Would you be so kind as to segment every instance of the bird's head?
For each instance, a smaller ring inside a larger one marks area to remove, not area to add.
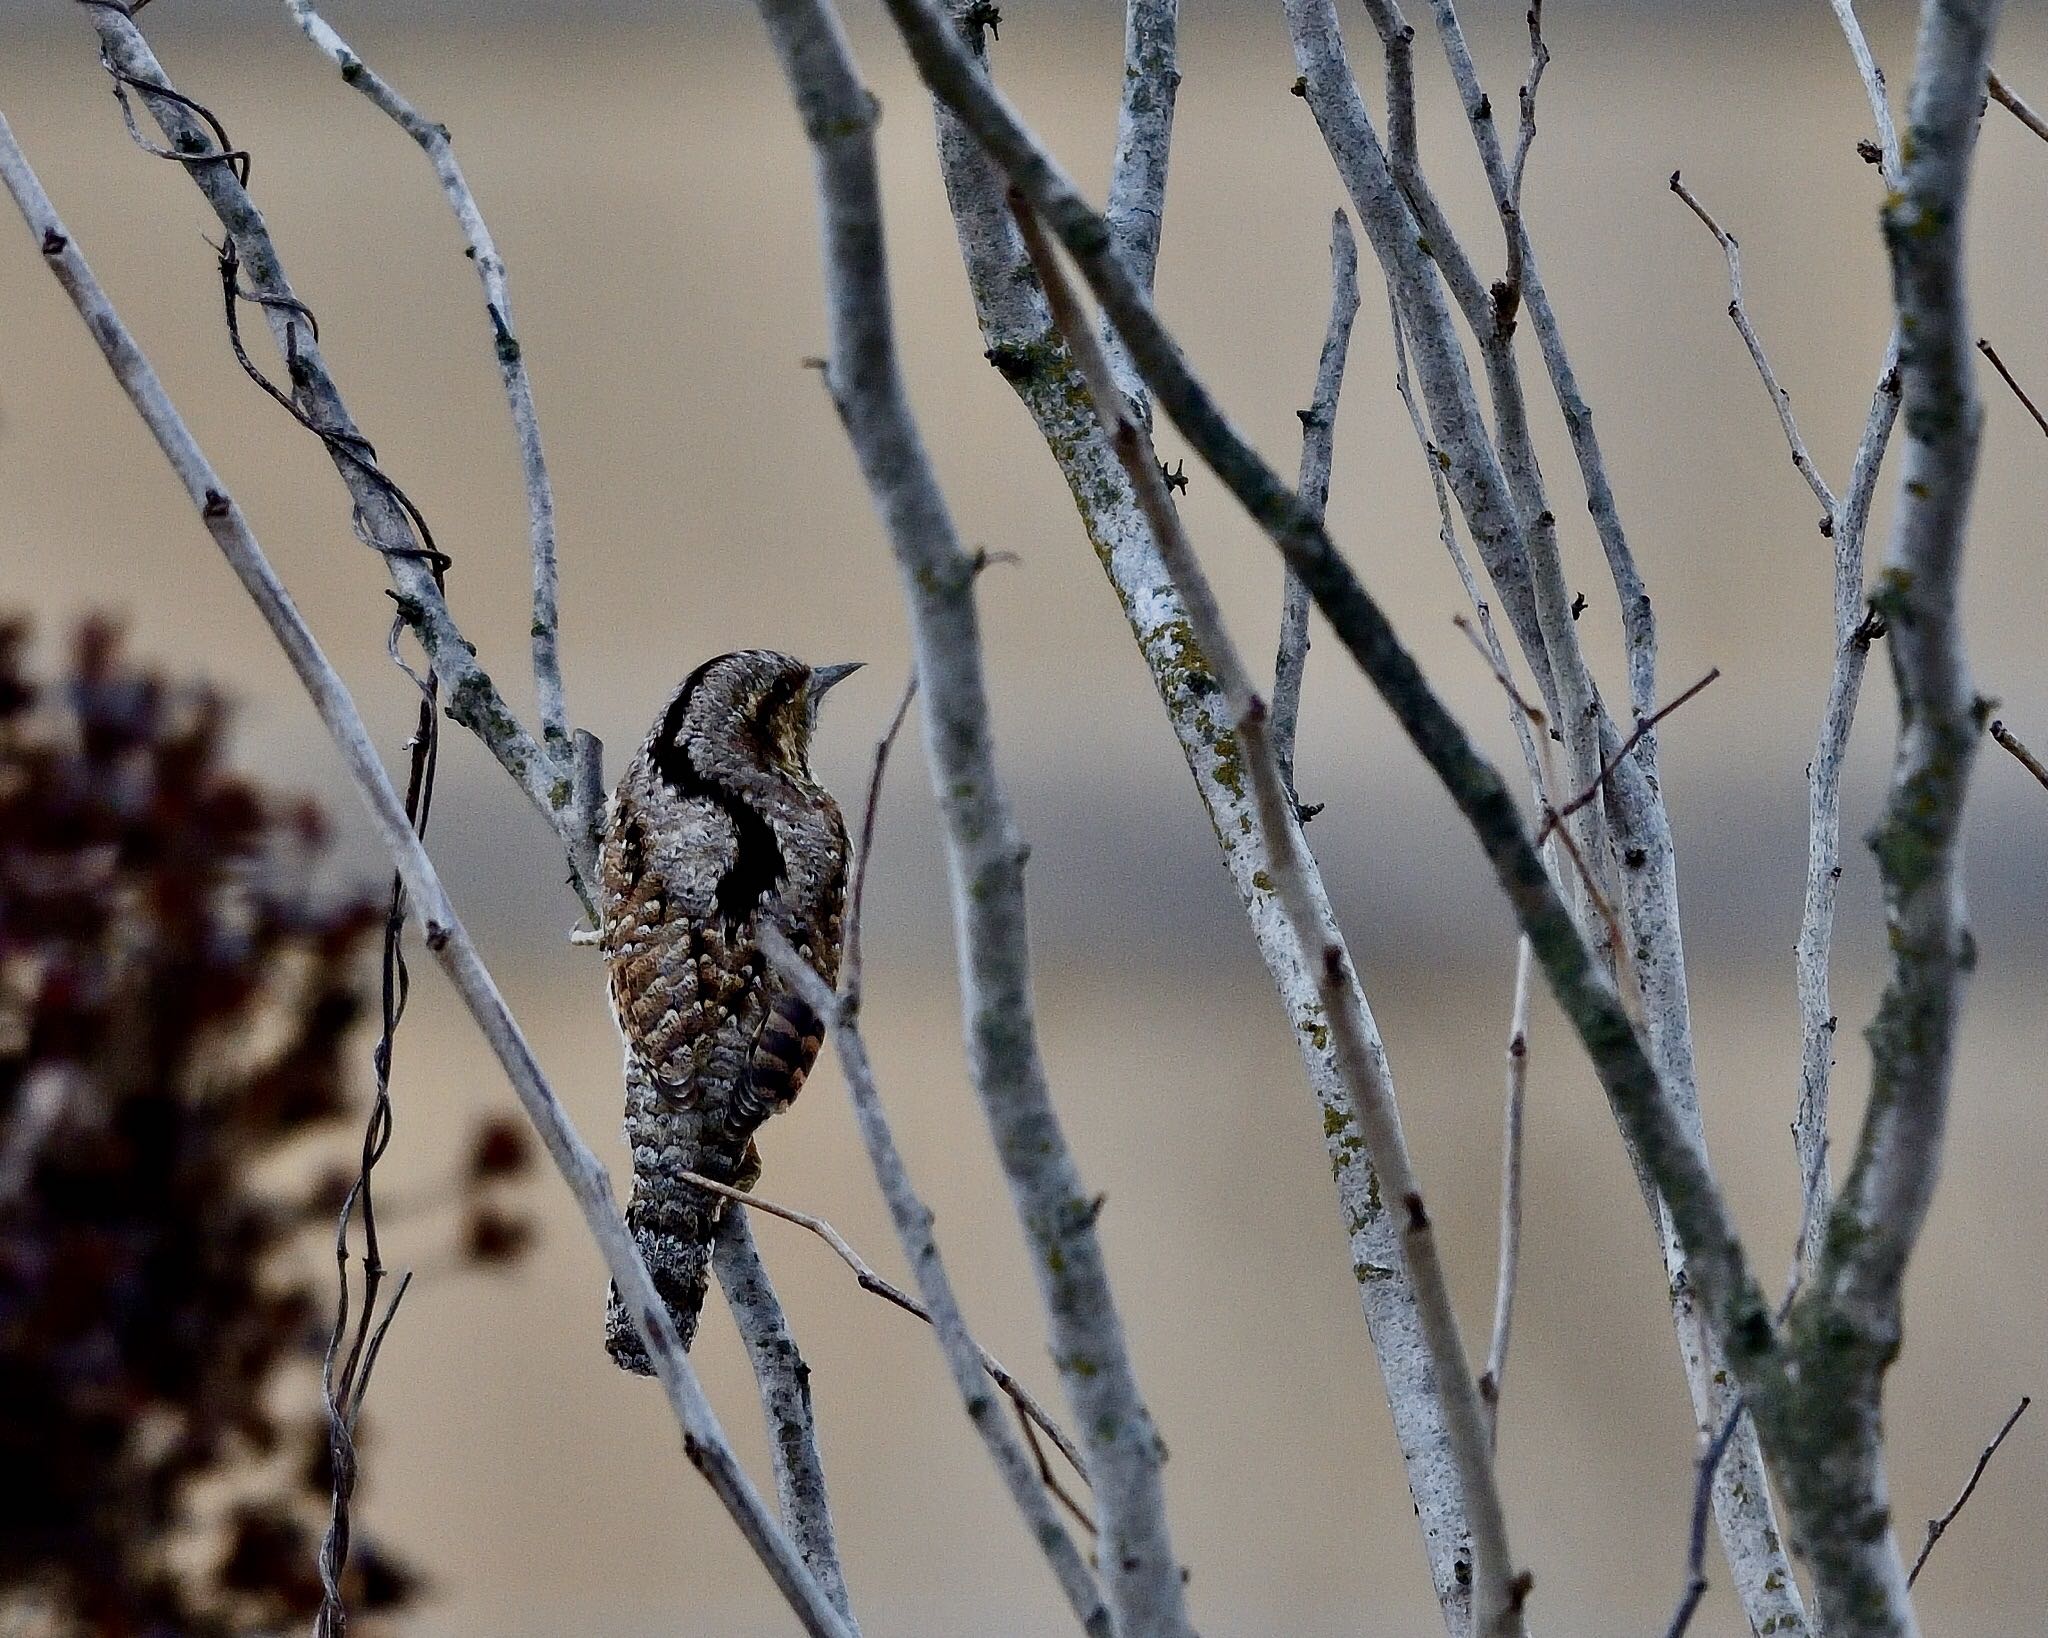
[[[657,765],[683,756],[686,743],[696,741],[698,758],[727,749],[749,753],[760,766],[805,783],[810,782],[809,749],[823,695],[861,667],[859,662],[812,667],[788,655],[768,650],[743,650],[719,656],[698,667],[679,687],[656,731],[654,750]]]

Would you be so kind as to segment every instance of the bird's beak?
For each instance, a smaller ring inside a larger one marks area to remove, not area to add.
[[[852,662],[813,668],[808,691],[810,703],[815,711],[817,703],[827,691],[861,668],[865,662]]]

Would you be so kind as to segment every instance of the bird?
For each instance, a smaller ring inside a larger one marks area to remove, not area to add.
[[[682,1180],[685,1170],[750,1190],[762,1169],[753,1134],[798,1095],[823,1043],[824,1025],[760,947],[760,929],[772,925],[830,985],[838,979],[850,846],[840,809],[810,771],[809,752],[821,700],[860,665],[811,666],[778,651],[751,649],[722,654],[691,671],[665,705],[606,805],[599,854],[599,942],[606,962],[610,1006],[624,1046],[625,1128],[634,1177],[626,1219],[686,1349],[694,1338],[725,1198]],[[606,1349],[623,1370],[653,1374],[644,1345],[614,1286],[606,1314]]]

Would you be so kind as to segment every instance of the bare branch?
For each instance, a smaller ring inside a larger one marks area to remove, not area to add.
[[[1720,244],[1726,260],[1730,287],[1729,316],[1740,334],[1774,406],[1791,452],[1793,464],[1823,507],[1822,534],[1833,535],[1839,504],[1815,465],[1793,417],[1790,396],[1778,380],[1749,317],[1744,299],[1739,246],[1734,236],[1723,229],[1676,172],[1669,179],[1670,189],[1688,206]]]
[[[1228,718],[1214,711],[1215,676],[1155,544],[1150,525],[1049,313],[1005,200],[1005,189],[973,139],[941,103],[936,111],[941,162],[989,358],[1015,389],[1054,455],[1164,706],[1301,1055],[1345,1230],[1355,1286],[1380,1371],[1434,1585],[1448,1629],[1459,1638],[1470,1630],[1471,1541],[1434,1367],[1426,1347],[1401,1249],[1402,1223],[1373,1173],[1322,1015],[1317,962],[1301,945],[1272,885],[1271,859],[1243,773],[1243,748]],[[1313,862],[1304,851],[1303,866],[1325,931],[1335,924]],[[970,39],[980,32],[972,0],[959,0],[960,25]],[[1355,983],[1351,998],[1379,1050],[1369,1005]]]
[[[1034,1540],[1040,1545],[1078,1620],[1091,1638],[1110,1638],[1116,1630],[1092,1572],[1055,1512],[1052,1491],[1039,1478],[1028,1452],[983,1381],[992,1377],[1022,1409],[1021,1388],[972,1337],[932,1233],[933,1215],[915,1190],[889,1124],[858,1020],[858,997],[835,993],[775,927],[762,927],[762,949],[821,1018],[827,1019],[866,1147],[903,1249],[927,1302],[918,1305],[874,1274],[844,1240],[820,1219],[754,1200],[749,1203],[817,1232],[853,1268],[860,1284],[931,1323],[968,1414]],[[1035,1416],[1085,1475],[1077,1454],[1042,1411]]]
[[[1053,1105],[1035,1030],[1023,885],[1024,852],[996,766],[975,603],[975,564],[961,548],[904,389],[897,361],[872,134],[877,105],[861,83],[836,15],[820,0],[762,0],[761,11],[813,148],[822,223],[831,344],[827,383],[896,555],[911,615],[931,776],[945,825],[971,1071],[1028,1241],[1064,1386],[1084,1448],[1100,1516],[1099,1563],[1120,1638],[1183,1638],[1188,1631],[1183,1576],[1167,1523],[1161,1475],[1162,1447],[1136,1380],[1096,1225],[1099,1204],[1085,1187]],[[949,45],[962,49],[949,21],[933,14]]]
[[[2044,787],[2048,787],[2048,769],[2001,720],[1993,720],[1989,731],[1996,742],[2005,749]]]
[[[682,1180],[748,1208],[804,1228],[822,1240],[849,1269],[862,1289],[879,1297],[928,1324],[934,1324],[929,1308],[876,1272],[827,1220],[697,1173],[684,1171],[678,1174]],[[1078,1447],[1025,1386],[994,1356],[975,1343],[982,1370],[1014,1401],[1019,1411],[1051,1440],[1085,1484],[1086,1472]]]
[[[1153,528],[1159,551],[1187,609],[1194,636],[1211,660],[1238,730],[1281,900],[1305,949],[1322,944],[1322,1000],[1361,1132],[1383,1187],[1401,1201],[1408,1220],[1404,1248],[1425,1332],[1442,1387],[1453,1451],[1474,1534],[1475,1631],[1491,1637],[1519,1632],[1526,1587],[1514,1571],[1483,1406],[1467,1360],[1416,1173],[1406,1148],[1391,1084],[1351,1000],[1348,961],[1340,944],[1317,936],[1320,924],[1296,850],[1300,830],[1266,731],[1266,715],[1185,535],[1150,447],[1121,397],[1078,302],[1038,222],[1019,194],[1011,195],[1018,226],[1054,318]]]
[[[1970,688],[1957,594],[1982,423],[1970,358],[1963,235],[1972,153],[1998,0],[1947,0],[1924,8],[1911,110],[1912,150],[1884,214],[1901,336],[1902,413],[1908,436],[1892,538],[1873,606],[1885,622],[1901,717],[1890,795],[1872,841],[1885,891],[1892,973],[1868,1034],[1873,1062],[1872,1094],[1850,1174],[1830,1215],[1817,1271],[1791,1309],[1787,1333],[1807,1340],[1784,1392],[1754,1403],[1767,1442],[1792,1457],[1775,1463],[1795,1536],[1807,1557],[1830,1638],[1914,1632],[1906,1572],[1892,1529],[1882,1460],[1881,1385],[1900,1338],[1900,1286],[1938,1177],[1962,991],[1971,956],[1963,915],[1959,836],[1968,775],[1986,710]]]
[[[614,1279],[631,1303],[693,1465],[703,1474],[812,1638],[850,1638],[849,1629],[824,1596],[740,1467],[706,1398],[611,1194],[605,1170],[570,1121],[458,917],[347,693],[256,541],[243,515],[172,405],[156,373],[105,296],[14,141],[11,129],[0,119],[0,176],[22,212],[49,268],[75,304],[121,385],[156,440],[212,536],[276,637],[324,722],[383,843],[392,855],[434,954],[505,1069],[515,1092],[572,1193]]]
[[[1479,1390],[1486,1406],[1490,1442],[1497,1446],[1500,1408],[1511,1336],[1514,1299],[1519,1277],[1522,1221],[1524,1125],[1528,1068],[1528,1024],[1532,960],[1526,937],[1517,941],[1510,1035],[1506,1053],[1506,1092],[1504,1104],[1498,1259],[1493,1323],[1486,1366],[1479,1380]]]
[[[2048,121],[2005,83],[1994,69],[1987,73],[1986,89],[1990,97],[2005,107],[2038,137],[2048,142]]]
[[[1552,58],[1542,34],[1542,0],[1530,0],[1527,21],[1531,50],[1530,64],[1518,95],[1520,121],[1516,146],[1510,171],[1510,217],[1520,222],[1522,194],[1528,160],[1536,135],[1535,105],[1540,82]],[[1509,291],[1518,299],[1522,280],[1522,234],[1516,233],[1509,238]]]
[[[119,6],[96,4],[90,8],[107,67],[119,86],[134,88],[229,235],[230,265],[247,274],[249,298],[260,304],[281,358],[288,364],[293,391],[279,394],[288,408],[321,436],[352,499],[362,537],[382,554],[397,591],[400,616],[421,644],[445,695],[448,714],[482,740],[539,811],[561,832],[575,792],[568,770],[522,727],[458,630],[433,573],[434,557],[393,486],[366,456],[370,446],[353,420],[324,358],[316,328],[286,275],[267,225],[246,186],[247,158],[221,140],[217,123],[174,88],[132,18]],[[585,906],[593,902],[593,884],[570,850]]]
[[[1903,174],[1900,146],[1883,70],[1877,63],[1864,30],[1855,12],[1853,0],[1830,0],[1864,85],[1877,133],[1878,165],[1881,179],[1888,191],[1901,186]]]
[[[1683,1638],[1709,1585],[1704,1566],[1706,1535],[1716,1475],[1741,1420],[1744,1408],[1739,1400],[1726,1417],[1718,1433],[1710,1439],[1705,1438],[1695,1468],[1695,1484],[1688,1539],[1687,1582],[1664,1638]]]
[[[1656,695],[1657,640],[1654,612],[1623,527],[1588,403],[1579,387],[1520,206],[1526,147],[1512,165],[1505,159],[1489,97],[1482,86],[1452,0],[1429,0],[1432,17],[1509,246],[1510,281],[1495,305],[1498,313],[1488,377],[1502,418],[1503,459],[1528,469],[1532,491],[1538,483],[1533,447],[1517,452],[1529,439],[1519,380],[1504,333],[1519,306],[1527,311],[1563,418],[1587,503],[1616,591],[1626,653],[1632,711],[1639,717],[1653,709]],[[1624,846],[1639,846],[1660,857],[1669,846],[1668,828],[1658,803],[1639,813],[1633,802],[1617,808],[1609,817],[1625,827],[1641,823],[1644,834],[1616,838]],[[1524,128],[1532,134],[1534,88],[1548,59],[1538,5],[1530,18],[1532,56]],[[1661,865],[1650,866],[1645,903],[1654,909],[1676,894]],[[1655,777],[1655,737],[1638,748],[1642,775]],[[1549,641],[1564,650],[1577,647],[1570,631],[1553,629]],[[1690,1054],[1689,1019],[1675,1019],[1686,1057]],[[1531,537],[1532,550],[1555,552],[1540,529]],[[1664,1030],[1664,1008],[1652,1007],[1652,1016]],[[1684,1108],[1688,1095],[1683,1087],[1674,1090]],[[1660,1066],[1676,1052],[1660,1050]]]
[[[803,1561],[854,1637],[859,1633],[846,1586],[818,1439],[810,1386],[810,1374],[752,1237],[745,1210],[729,1210],[720,1219],[712,1262],[759,1388],[782,1521]]]
[[[1540,771],[1536,778],[1536,794],[1541,814],[1541,835],[1556,841],[1570,862],[1590,907],[1603,923],[1616,965],[1617,989],[1622,1006],[1634,1028],[1642,1028],[1640,986],[1634,981],[1632,957],[1618,911],[1605,893],[1569,827],[1558,824],[1549,793],[1558,784],[1555,758],[1550,748],[1554,733],[1548,726],[1543,710],[1519,692],[1496,644],[1490,648],[1472,622],[1459,613],[1452,620],[1491,668],[1494,677],[1509,699],[1512,709],[1527,723],[1526,734],[1538,748]]]
[[[1925,1540],[1908,1575],[1908,1586],[1915,1584],[1933,1549],[1969,1501],[1995,1455],[2031,1403],[2031,1397],[2023,1395],[2015,1408],[1980,1455],[1967,1482],[1953,1504],[1938,1518],[1929,1520]]]
[[[1977,106],[1997,0],[1930,7],[1913,96],[1915,142],[1902,190],[1885,212],[1901,322],[1911,339],[1900,363],[1907,442],[1899,508],[1874,607],[1885,620],[1902,718],[1891,795],[1872,842],[1885,884],[1894,960],[1890,983],[1871,1032],[1876,1082],[1856,1167],[1837,1211],[1865,1231],[1828,1272],[1865,1322],[1877,1323],[1896,1302],[1898,1280],[1921,1223],[1939,1162],[1956,1014],[1966,962],[1957,838],[1968,773],[1982,723],[1964,657],[1957,596],[1982,418],[1969,360],[1962,229]]]
[[[1802,1187],[1801,1265],[1808,1276],[1817,1269],[1831,1190],[1828,1165],[1828,1113],[1833,1052],[1838,1023],[1831,1006],[1829,975],[1836,903],[1841,875],[1841,775],[1871,644],[1884,626],[1866,610],[1864,587],[1865,546],[1871,502],[1900,403],[1899,334],[1894,327],[1834,530],[1834,658],[1829,689],[1809,770],[1809,854],[1796,959],[1802,1042],[1800,1093],[1792,1125]]]
[[[301,33],[340,71],[342,78],[394,122],[424,151],[457,220],[483,288],[494,350],[519,447],[528,507],[533,580],[532,656],[543,741],[557,762],[570,760],[571,740],[559,653],[559,619],[554,499],[543,451],[533,395],[511,309],[506,267],[455,155],[447,128],[426,118],[375,70],[325,21],[310,0],[284,0]]]
[[[1323,529],[1235,429],[1196,379],[1145,297],[1106,248],[1106,228],[994,89],[930,0],[886,0],[929,86],[961,117],[1061,239],[1118,326],[1162,408],[1295,566],[1345,645],[1381,693],[1471,824],[1563,1008],[1588,1050],[1621,1120],[1669,1201],[1718,1327],[1750,1357],[1770,1347],[1770,1313],[1746,1266],[1720,1193],[1698,1145],[1664,1097],[1657,1075],[1612,986],[1595,966],[1497,775],[1424,679],[1378,606],[1346,565]]]
[[[1518,737],[1531,790],[1539,810],[1548,805],[1548,742],[1535,725],[1545,720],[1540,708],[1533,712],[1513,684],[1507,655],[1492,618],[1491,608],[1459,542],[1441,457],[1430,436],[1410,380],[1407,340],[1392,279],[1388,280],[1388,303],[1397,365],[1396,386],[1428,469],[1439,515],[1439,539],[1451,559],[1478,623],[1478,645],[1497,678],[1508,678],[1509,717]]]
[[[1976,345],[2044,433],[2048,433],[2048,420],[2004,363],[2000,356],[1987,340],[1979,338]]]
[[[1105,214],[1116,252],[1146,289],[1152,286],[1161,241],[1174,111],[1181,76],[1177,64],[1178,0],[1127,0],[1122,91]],[[1102,337],[1121,388],[1145,417],[1144,389],[1113,328],[1105,323]]]
[[[1563,821],[1598,797],[1623,760],[1657,725],[1700,693],[1721,675],[1717,665],[1666,704],[1646,717],[1640,718],[1632,732],[1603,764],[1600,772],[1591,783],[1562,805],[1545,815],[1537,836],[1539,844]]]
[[[1332,307],[1309,406],[1298,414],[1304,428],[1298,490],[1305,504],[1320,515],[1326,507],[1329,489],[1336,415],[1352,325],[1359,307],[1356,246],[1347,217],[1338,209],[1332,219]],[[1276,660],[1270,733],[1282,778],[1304,823],[1317,809],[1303,809],[1295,790],[1294,755],[1301,693],[1309,646],[1308,621],[1310,602],[1308,591],[1291,569],[1285,572],[1282,619]]]

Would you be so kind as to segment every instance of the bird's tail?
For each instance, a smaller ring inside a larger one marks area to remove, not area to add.
[[[759,1157],[747,1133],[730,1133],[715,1111],[700,1107],[677,1109],[653,1081],[628,1071],[626,1129],[633,1156],[634,1182],[626,1217],[642,1257],[686,1351],[693,1342],[708,1285],[713,1246],[727,1199],[683,1180],[680,1173],[693,1172],[744,1190],[751,1187],[761,1171]],[[608,1299],[605,1329],[606,1348],[620,1368],[646,1376],[654,1372],[635,1320],[613,1286]]]

